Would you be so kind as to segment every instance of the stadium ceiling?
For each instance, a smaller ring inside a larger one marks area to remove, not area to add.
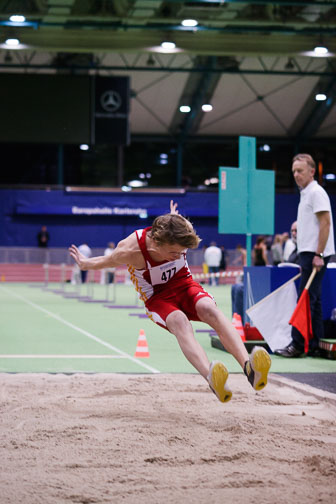
[[[314,1],[162,0],[0,0],[0,72],[53,73],[116,75],[130,75],[132,91],[130,120],[132,137],[177,138],[182,142],[189,138],[223,139],[240,135],[249,135],[297,141],[311,139],[330,140],[336,136],[336,0]],[[326,46],[329,52],[317,58],[313,50],[317,46]],[[187,28],[181,24],[184,19],[197,20],[197,26]],[[164,41],[175,42],[176,48],[164,50],[160,44]],[[25,15],[25,22],[9,21],[12,14]],[[182,105],[190,105],[190,114],[182,114],[178,108]],[[326,101],[316,102],[315,96],[317,92],[326,94]],[[212,104],[212,112],[203,112],[202,104]],[[7,39],[18,39],[18,46],[8,46]]]

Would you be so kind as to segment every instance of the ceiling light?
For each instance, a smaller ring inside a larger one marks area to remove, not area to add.
[[[189,113],[191,111],[191,107],[186,105],[181,105],[183,106],[180,106],[179,110],[181,111],[179,112],[185,113]]]
[[[183,25],[181,26],[190,27],[194,27],[198,25],[198,24],[197,20],[191,19],[186,19],[184,20],[183,20],[181,24]]]
[[[327,180],[334,180],[336,179],[336,175],[332,173],[327,173],[329,174],[325,174],[324,177]]]
[[[203,104],[202,107],[203,112],[208,112],[212,111],[213,108],[211,104]]]
[[[323,101],[327,100],[327,97],[325,93],[317,93],[315,96],[315,100],[318,101]]]
[[[11,22],[18,23],[24,23],[26,20],[25,16],[21,15],[11,15],[9,19]]]
[[[134,188],[147,186],[148,184],[148,183],[144,181],[138,180],[135,179],[128,182],[128,186]]]
[[[17,47],[20,43],[19,39],[13,38],[9,38],[11,39],[7,39],[5,42],[6,45],[12,47]]]
[[[85,151],[89,150],[89,145],[86,144],[82,144],[79,146],[80,150]]]
[[[204,185],[209,186],[209,185],[218,184],[219,180],[218,177],[212,177],[209,179],[204,180]]]
[[[174,42],[166,41],[165,41],[161,43],[161,47],[166,50],[168,50],[175,49],[176,45]]]
[[[326,55],[328,52],[328,51],[327,47],[320,45],[322,46],[316,46],[314,49],[314,51],[315,55],[320,56]]]

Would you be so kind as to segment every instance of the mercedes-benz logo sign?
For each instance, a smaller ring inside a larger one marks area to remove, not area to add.
[[[117,111],[120,107],[122,103],[122,101],[120,95],[115,91],[111,90],[107,90],[101,95],[100,102],[103,109],[107,112],[113,112]]]

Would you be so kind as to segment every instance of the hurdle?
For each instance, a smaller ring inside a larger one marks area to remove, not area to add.
[[[49,263],[45,263],[44,265],[43,263],[44,275],[44,284],[43,289],[45,290],[49,290],[55,293],[63,293],[65,289],[66,273],[66,266],[63,262],[61,265],[50,265]],[[50,273],[53,272],[57,272],[60,271],[59,288],[57,289],[53,289],[49,288],[49,283],[51,283]]]
[[[105,299],[94,299],[94,283],[95,285],[94,276],[94,270],[88,270],[88,279],[86,283],[87,285],[87,296],[83,297],[79,297],[79,301],[95,303],[115,303],[116,297],[116,286],[115,275],[113,281],[111,284],[107,282],[108,274],[105,270]],[[110,300],[110,297],[111,292],[112,290],[112,296]],[[112,285],[112,289],[111,288]]]
[[[197,273],[193,274],[193,278],[196,280],[209,280],[213,281],[217,278],[222,278],[235,279],[235,280],[243,275],[243,270],[228,270],[230,271],[226,271],[214,273]]]

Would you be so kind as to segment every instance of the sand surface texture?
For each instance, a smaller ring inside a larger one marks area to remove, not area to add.
[[[295,503],[301,502],[314,504],[335,502],[336,488],[336,401],[328,401],[321,395],[306,394],[283,384],[272,382],[261,392],[255,393],[242,374],[230,375],[230,383],[234,394],[231,403],[221,404],[209,390],[204,380],[199,375],[124,375],[120,374],[80,375],[19,375],[1,374],[1,465],[0,504],[123,503],[127,504],[182,503],[230,504]]]

